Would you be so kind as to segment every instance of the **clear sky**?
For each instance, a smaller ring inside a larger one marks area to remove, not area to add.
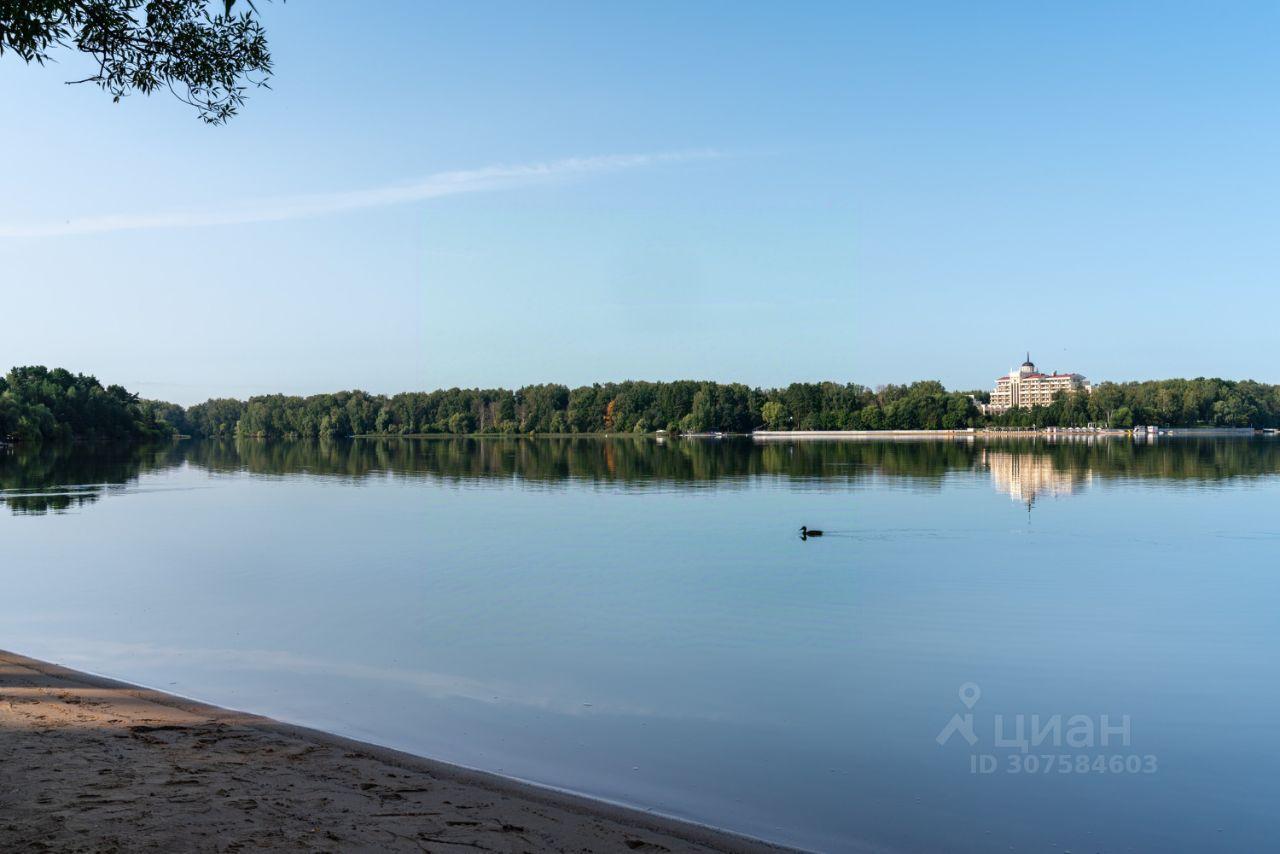
[[[62,85],[83,69],[74,55],[43,69],[0,58],[0,366],[57,364],[181,404],[216,396],[364,388],[373,391],[633,379],[706,378],[762,385],[822,379],[876,384],[934,377],[955,388],[988,387],[1028,350],[1043,369],[1083,372],[1093,380],[1208,375],[1280,381],[1275,345],[1280,303],[1280,7],[1273,3],[441,3],[321,1],[260,4],[276,62],[276,76],[227,127],[210,128],[169,95],[113,103],[97,89]]]

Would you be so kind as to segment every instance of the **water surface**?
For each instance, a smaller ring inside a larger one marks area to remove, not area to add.
[[[590,438],[305,442],[187,442],[159,449],[25,447],[0,451],[0,647],[492,771],[817,849],[896,851],[1263,851],[1275,845],[1280,742],[1275,730],[1280,629],[1280,442],[1242,439],[1083,443],[658,441]],[[1016,726],[1039,729],[1041,743],[1019,750]],[[801,523],[828,531],[817,541],[796,536]]]

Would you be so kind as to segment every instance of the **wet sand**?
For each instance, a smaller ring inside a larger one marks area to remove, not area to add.
[[[735,835],[532,786],[253,715],[219,708],[0,651],[0,851],[237,851],[263,849],[338,851],[657,852],[775,852],[783,849]]]

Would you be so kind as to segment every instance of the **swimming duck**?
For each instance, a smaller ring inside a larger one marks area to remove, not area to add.
[[[809,537],[822,537],[824,532],[821,530],[816,530],[808,529],[805,525],[800,528],[802,538],[806,539]]]

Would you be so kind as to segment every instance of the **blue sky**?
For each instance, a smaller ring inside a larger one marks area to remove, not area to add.
[[[768,385],[819,378],[876,384],[934,377],[955,388],[987,387],[1028,349],[1043,369],[1082,371],[1094,380],[1206,375],[1280,381],[1275,352],[1280,191],[1280,8],[1273,4],[1108,4],[394,3],[261,3],[278,73],[228,127],[208,128],[168,95],[114,104],[94,88],[63,86],[81,67],[74,55],[43,70],[0,58],[0,314],[0,364],[55,363],[176,402],[271,392],[309,393],[355,387],[384,392],[433,387],[694,377]]]

